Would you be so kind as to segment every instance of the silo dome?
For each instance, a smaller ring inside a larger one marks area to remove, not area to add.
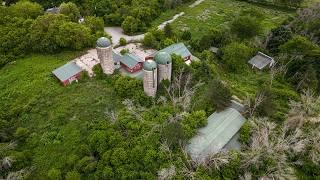
[[[152,71],[156,69],[157,67],[157,63],[156,65],[155,61],[151,60],[146,60],[143,65],[143,69],[147,71]]]
[[[97,47],[104,48],[109,47],[111,45],[111,41],[107,38],[106,37],[102,37],[98,39],[96,43]]]
[[[172,60],[171,55],[166,52],[160,52],[159,53],[158,52],[154,58],[155,62],[156,60],[156,63],[164,65],[169,64],[173,61]]]

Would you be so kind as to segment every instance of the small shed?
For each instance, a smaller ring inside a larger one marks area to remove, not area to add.
[[[275,62],[273,58],[261,52],[258,52],[257,55],[250,59],[248,63],[252,65],[252,68],[256,68],[260,70],[261,70],[268,66],[271,67],[275,64]]]
[[[245,118],[234,108],[228,108],[221,112],[216,112],[208,117],[208,123],[206,127],[199,129],[198,134],[190,140],[190,144],[187,146],[187,150],[194,161],[202,162],[210,155],[217,153],[228,146],[232,147],[235,143],[233,142],[237,141],[237,135],[240,129],[245,122]]]
[[[138,71],[142,69],[143,63],[144,61],[140,58],[137,56],[133,54],[128,53],[124,55],[123,55],[120,61],[121,63],[122,68],[126,69],[128,72],[133,73]]]
[[[65,86],[72,83],[74,81],[78,81],[78,80],[80,77],[81,73],[83,70],[74,62],[70,62],[54,70],[52,73],[59,79],[61,83]]]

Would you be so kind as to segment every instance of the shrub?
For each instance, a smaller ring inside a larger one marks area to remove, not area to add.
[[[76,4],[75,4],[71,2],[65,3],[64,2],[60,5],[59,10],[60,8],[60,14],[63,14],[69,17],[71,21],[77,22],[79,20],[80,16],[80,12]]]
[[[251,126],[249,122],[247,120],[243,125],[240,130],[240,134],[239,141],[244,144],[248,144],[250,139],[251,133]]]
[[[127,43],[126,39],[122,37],[121,36],[120,40],[119,44],[120,42],[120,46],[125,46]]]
[[[180,144],[185,144],[187,139],[186,138],[183,128],[180,123],[176,122],[172,122],[165,125],[162,130],[162,136],[163,138],[167,143],[171,149],[178,149],[180,146]]]
[[[222,59],[226,64],[228,68],[229,71],[236,72],[240,72],[244,70],[247,66],[247,62],[252,54],[252,49],[245,45],[245,44],[235,42],[228,45],[224,48],[222,49],[223,53]]]
[[[71,171],[67,172],[67,173],[65,177],[66,180],[80,180],[81,179],[81,175],[76,171]]]
[[[191,38],[192,36],[190,31],[188,30],[184,30],[182,33],[181,37],[182,39],[187,41],[191,40]]]
[[[129,49],[122,49],[120,52],[121,56],[122,55],[129,53]]]
[[[259,34],[262,30],[260,23],[256,18],[248,16],[241,16],[237,18],[231,23],[231,31],[237,35],[237,37],[242,38],[240,39],[250,38],[255,36]]]

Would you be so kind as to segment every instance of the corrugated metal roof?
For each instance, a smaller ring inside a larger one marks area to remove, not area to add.
[[[250,59],[248,63],[261,70],[267,66],[268,65],[272,66],[274,63],[274,59],[271,57],[264,54],[260,52],[259,51],[257,55]]]
[[[70,62],[58,68],[51,72],[61,81],[64,81],[69,79],[71,77],[81,72],[82,71],[83,71],[77,64],[73,62]]]
[[[236,110],[232,108],[229,108],[221,112],[216,112],[208,117],[208,123],[206,127],[199,129],[197,136],[196,136],[190,140],[190,144],[187,147],[188,152],[189,152],[192,159],[196,161],[203,161],[208,155],[217,153],[231,140],[234,135],[238,132],[245,121],[245,118]]]
[[[177,44],[173,44],[159,51],[152,55],[150,55],[154,57],[157,53],[162,52],[166,52],[171,55],[174,54],[181,56],[184,58],[192,55],[188,49],[184,44],[185,43],[175,43]]]
[[[124,55],[123,55],[120,61],[128,67],[131,68],[135,67],[139,62],[143,62],[144,61],[137,56],[133,54],[128,53]]]
[[[122,56],[118,54],[113,51],[113,60],[116,62],[120,62],[122,58]]]

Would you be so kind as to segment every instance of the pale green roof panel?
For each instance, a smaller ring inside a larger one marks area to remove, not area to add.
[[[184,44],[185,43],[175,43],[177,44],[173,44],[159,51],[160,52],[166,52],[171,55],[174,54],[181,56],[184,58],[192,55],[188,49]]]
[[[137,64],[141,62],[143,62],[143,60],[142,60],[137,56],[133,54],[128,53],[124,55],[123,54],[121,61],[120,59],[121,63],[122,63],[126,65],[127,67],[132,68]]]
[[[63,81],[68,80],[68,79],[82,71],[83,71],[77,64],[73,62],[70,62],[56,69],[52,72],[59,80]]]
[[[245,118],[236,110],[232,108],[229,108],[219,113],[215,112],[212,115],[208,117],[208,126],[199,129],[197,136],[196,136],[190,140],[190,144],[187,146],[187,150],[188,150],[193,160],[199,161],[203,161],[208,155],[217,153],[231,140],[234,135],[238,132],[245,121]]]

